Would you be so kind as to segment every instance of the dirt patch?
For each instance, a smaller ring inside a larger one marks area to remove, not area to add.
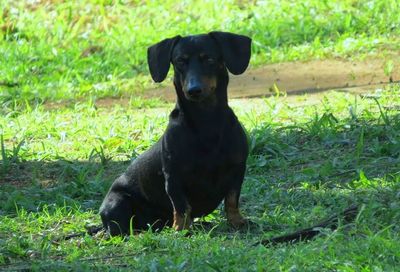
[[[388,84],[400,82],[400,56],[392,53],[390,57],[382,58],[375,57],[366,59],[361,61],[349,61],[336,59],[324,60],[316,60],[304,62],[291,62],[272,64],[257,68],[251,68],[243,74],[238,76],[230,75],[229,94],[229,99],[247,98],[266,97],[274,95],[278,92],[285,93],[290,96],[308,93],[317,93],[330,90],[336,90],[345,91],[358,94],[365,93]],[[136,95],[148,98],[157,98],[163,101],[174,102],[176,97],[172,82],[165,82],[166,87],[155,88],[146,90]],[[129,105],[131,97],[123,96],[118,98],[110,97],[97,99],[95,103],[97,107],[104,108],[108,108],[114,105],[120,105],[124,107]],[[69,106],[73,107],[78,101],[74,100],[59,102],[49,102],[44,105],[48,109],[56,109],[62,106]],[[392,63],[391,74],[385,73],[385,68],[388,64],[389,59]]]
[[[230,75],[229,94],[229,98],[245,98],[269,96],[278,92],[290,94],[299,94],[329,90],[340,89],[353,90],[359,92],[365,90],[369,90],[380,85],[400,81],[400,57],[392,59],[393,66],[390,74],[385,74],[385,67],[387,64],[387,60],[377,58],[360,61],[330,60],[316,60],[305,62],[293,62],[273,64],[254,69],[250,69],[242,75],[236,76]],[[145,92],[145,97],[157,97],[169,101],[175,101],[175,94],[172,83],[170,87],[149,90]]]

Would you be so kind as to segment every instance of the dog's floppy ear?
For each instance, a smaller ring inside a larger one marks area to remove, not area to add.
[[[147,56],[148,64],[151,76],[155,82],[162,82],[166,77],[168,73],[170,65],[172,51],[174,47],[174,45],[178,42],[181,37],[179,36],[172,37],[174,38],[165,39],[160,42],[149,47],[147,51]]]
[[[249,37],[226,32],[219,32],[215,31],[209,33],[217,42],[221,50],[224,61],[227,68],[232,74],[237,75],[243,73],[246,69],[249,63],[251,52],[251,40]]]

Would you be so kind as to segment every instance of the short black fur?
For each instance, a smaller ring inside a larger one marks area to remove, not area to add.
[[[248,149],[245,132],[227,102],[228,70],[234,74],[239,74],[245,71],[249,63],[251,39],[245,36],[222,32],[212,32],[208,34],[184,37],[179,36],[161,41],[148,49],[148,59],[149,69],[154,81],[160,82],[166,78],[171,62],[174,68],[174,82],[177,98],[176,106],[171,113],[166,131],[155,145],[135,159],[124,174],[115,180],[105,198],[100,209],[103,225],[111,235],[127,234],[149,228],[160,229],[166,226],[171,226],[178,230],[188,228],[194,218],[210,214],[224,200],[228,222],[237,228],[247,223],[238,210],[240,192],[245,172]]]

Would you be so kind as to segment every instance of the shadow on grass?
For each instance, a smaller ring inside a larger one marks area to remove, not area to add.
[[[309,218],[322,218],[332,212],[337,212],[354,203],[368,203],[368,197],[380,190],[399,183],[400,127],[399,115],[377,120],[353,119],[338,121],[333,115],[325,114],[303,125],[274,128],[266,124],[259,126],[249,133],[250,156],[242,197],[244,213],[261,225],[264,231],[268,229],[280,232],[289,226],[308,225]],[[0,215],[15,214],[17,210],[22,208],[28,211],[40,211],[42,207],[73,207],[85,210],[97,211],[112,181],[122,173],[129,164],[129,161],[70,161],[61,159],[56,161],[8,161],[7,165],[2,161],[0,192]],[[375,196],[371,198],[375,201],[380,197]]]
[[[372,224],[393,224],[400,216],[396,210],[400,204],[398,192],[400,188],[400,114],[389,116],[383,113],[378,119],[369,119],[351,117],[340,121],[330,113],[326,113],[303,125],[272,128],[268,124],[252,130],[250,137],[250,146],[252,155],[249,159],[243,198],[250,205],[245,205],[246,213],[254,216],[254,221],[259,222],[263,231],[271,231],[276,233],[310,225],[334,213],[338,213],[355,204],[361,207],[367,206],[368,220],[376,220]],[[387,212],[378,219],[378,214]]]
[[[84,210],[89,209],[97,210],[100,205],[101,201],[113,180],[121,174],[129,165],[130,161],[108,161],[104,163],[92,161],[71,161],[62,159],[55,161],[29,161],[9,162],[6,169],[1,169],[0,196],[0,214],[13,214],[18,209],[22,208],[28,211],[38,211],[45,205],[50,207],[63,206],[79,207]]]

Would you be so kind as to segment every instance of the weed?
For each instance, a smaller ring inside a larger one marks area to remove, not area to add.
[[[11,170],[12,165],[18,164],[20,161],[20,154],[21,148],[24,144],[24,139],[23,139],[15,146],[14,144],[11,151],[7,150],[5,146],[4,139],[4,135],[0,133],[0,138],[1,158],[2,158],[1,163],[1,167],[0,176],[3,176],[10,172]]]

